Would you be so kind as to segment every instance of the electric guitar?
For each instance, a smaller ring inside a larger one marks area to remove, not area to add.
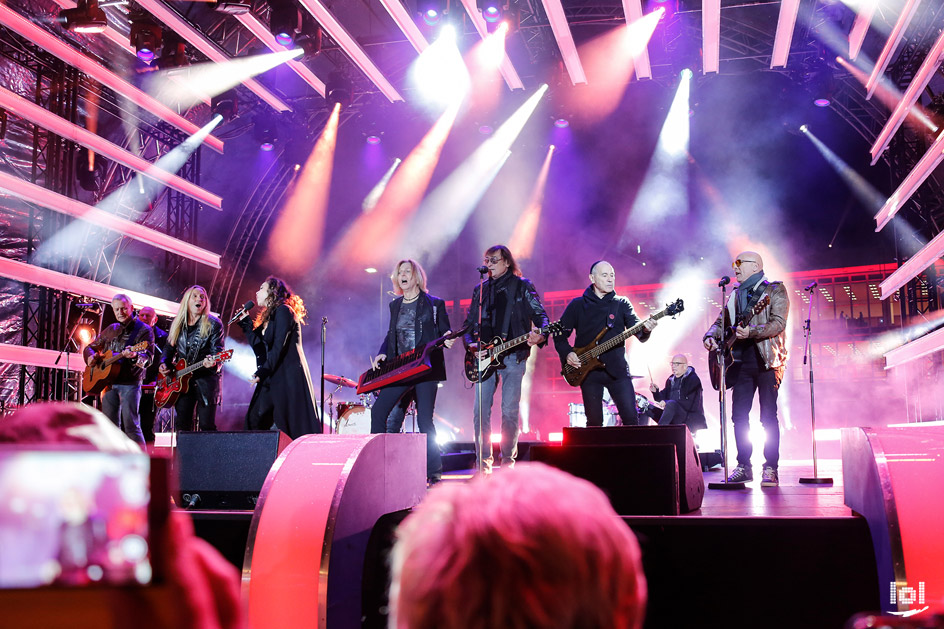
[[[580,368],[574,367],[565,361],[563,365],[562,374],[570,386],[579,386],[584,380],[590,371],[603,368],[604,364],[597,358],[602,354],[623,344],[630,337],[637,334],[644,329],[645,320],[625,330],[607,341],[600,343],[600,340],[610,328],[604,328],[590,344],[573,350],[577,355],[581,364]],[[682,299],[678,299],[673,303],[668,305],[661,311],[651,316],[650,319],[657,320],[665,316],[675,316],[684,310],[684,304]]]
[[[487,351],[487,355],[482,358],[477,358],[477,351],[467,347],[464,362],[464,369],[466,377],[470,382],[475,383],[486,379],[497,370],[504,368],[503,359],[511,350],[527,341],[531,331],[508,341],[504,341],[499,337],[495,337],[488,346],[483,347],[483,351]],[[557,321],[534,331],[546,337],[560,334],[563,330],[561,322]]]
[[[121,352],[108,351],[97,354],[96,361],[91,365],[86,367],[83,377],[83,392],[87,395],[97,395],[110,385],[120,372],[121,366],[117,363],[122,357]],[[146,350],[149,345],[149,341],[142,341],[127,349],[136,353]]]
[[[724,372],[727,376],[728,369],[733,365],[734,361],[732,350],[733,345],[736,340],[736,327],[746,327],[752,318],[763,310],[770,302],[770,295],[764,295],[750,311],[743,313],[734,326],[725,326],[722,341],[717,349],[709,350],[708,364],[710,379],[714,390],[719,390],[722,370],[719,359],[719,354],[723,354],[724,366]],[[732,388],[734,383],[731,379],[726,379],[726,389]],[[729,313],[725,308],[725,320]]]
[[[204,367],[203,360],[188,366],[186,360],[182,358],[174,364],[174,372],[165,376],[158,376],[154,397],[155,405],[159,408],[174,404],[180,395],[188,391],[191,374],[198,369]],[[229,349],[208,357],[213,360],[214,365],[230,360],[233,355],[233,350]]]

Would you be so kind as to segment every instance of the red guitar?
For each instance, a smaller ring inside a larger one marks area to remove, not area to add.
[[[185,359],[181,358],[174,364],[174,372],[165,377],[160,375],[157,380],[154,399],[157,407],[162,408],[175,403],[180,394],[187,393],[192,372],[205,366],[202,360],[192,365],[188,366]],[[229,349],[209,357],[215,365],[230,360],[233,355],[233,350]]]

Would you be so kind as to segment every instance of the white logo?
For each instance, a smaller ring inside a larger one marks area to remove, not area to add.
[[[902,612],[898,612],[892,611],[891,614],[904,617],[909,617],[927,610],[929,606],[925,605],[925,581],[919,582],[917,589],[905,583],[901,585],[894,581],[890,582],[890,604],[894,606],[899,605],[903,605],[908,606],[916,604],[925,606],[919,609],[913,609]]]

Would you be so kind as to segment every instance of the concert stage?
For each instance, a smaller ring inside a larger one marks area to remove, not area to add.
[[[741,491],[706,489],[697,509],[677,515],[635,515],[622,517],[639,538],[649,590],[646,627],[839,627],[857,612],[908,610],[908,596],[918,608],[917,590],[909,589],[908,578],[921,583],[921,602],[940,599],[940,583],[927,562],[916,564],[912,540],[921,540],[933,558],[941,543],[928,545],[925,532],[913,520],[915,496],[925,495],[922,510],[936,515],[940,509],[928,498],[942,495],[928,487],[926,492],[894,466],[915,459],[916,443],[944,443],[939,431],[856,428],[844,435],[843,460],[820,460],[817,475],[834,479],[833,485],[801,485],[799,478],[812,476],[812,461],[780,461],[780,487],[760,488],[758,478]],[[422,465],[407,465],[407,449],[422,459],[416,435],[309,436],[287,448],[272,469],[255,511],[190,511],[198,531],[244,571],[244,586],[254,626],[289,626],[292,614],[313,613],[328,627],[385,627],[387,556],[395,527],[421,498]],[[291,592],[270,581],[262,589],[267,599],[256,599],[259,579],[271,580],[286,570],[307,584]],[[282,487],[278,509],[289,518],[266,514],[274,492],[283,482],[278,476],[295,473],[311,476],[305,481],[290,481],[292,490]],[[327,473],[316,492],[331,504],[313,509],[313,502],[304,500],[304,487],[313,482],[312,469]],[[299,518],[309,510],[321,519],[306,522],[316,541],[297,531]],[[464,482],[474,471],[470,469],[445,474],[443,482]],[[704,484],[723,481],[723,470],[704,472]],[[655,476],[633,475],[623,484],[655,483]],[[318,459],[332,448],[343,455],[341,461]],[[889,599],[889,578],[896,582],[897,601]],[[285,552],[288,543],[306,548],[303,554]],[[934,448],[927,447],[928,464],[936,467]],[[261,610],[281,608],[278,619]],[[265,551],[260,551],[260,534],[267,536]],[[924,571],[903,570],[911,552],[909,565]],[[281,538],[293,530],[294,542]]]

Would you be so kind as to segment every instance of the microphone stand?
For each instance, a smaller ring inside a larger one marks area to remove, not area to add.
[[[813,466],[813,477],[802,477],[798,479],[800,483],[818,485],[832,485],[834,480],[830,477],[818,477],[817,456],[815,430],[814,378],[813,367],[813,360],[811,338],[812,334],[811,329],[811,317],[814,293],[811,287],[810,292],[808,315],[804,327],[805,343],[803,363],[806,364],[808,359],[811,406],[811,431]]]
[[[723,333],[716,356],[720,377],[719,390],[720,430],[724,478],[723,482],[713,482],[708,484],[709,489],[734,490],[745,489],[745,482],[729,482],[728,453],[728,445],[726,427],[726,374],[725,363],[726,351],[724,335]],[[720,321],[724,324],[728,312],[727,307],[726,288],[727,282],[723,281],[719,284],[721,288],[721,312]],[[728,327],[723,325],[725,331]]]
[[[482,414],[482,381],[480,378],[476,385],[476,392],[478,404],[478,429],[476,432],[477,466],[478,474],[484,474],[484,463],[485,453],[484,449],[486,442],[489,448],[489,456],[491,456],[491,447],[490,437],[486,440],[483,435]],[[481,339],[484,299],[484,284],[488,275],[488,271],[484,272],[480,272],[478,315],[478,324],[473,336],[476,347],[476,369],[478,369],[478,357],[477,352],[481,350]]]
[[[326,433],[324,409],[325,385],[325,358],[326,336],[327,317],[322,317],[321,346],[321,376],[320,399],[320,412],[322,424],[322,433]]]

